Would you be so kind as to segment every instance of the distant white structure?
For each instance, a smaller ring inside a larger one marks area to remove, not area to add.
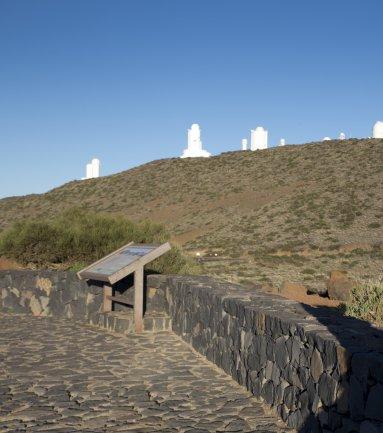
[[[373,133],[372,137],[375,138],[383,138],[383,123],[382,121],[378,121],[374,124],[373,129]]]
[[[251,130],[251,141],[250,148],[253,152],[255,150],[266,149],[268,145],[268,131],[263,128],[264,127],[258,126],[255,130]]]
[[[202,144],[201,137],[200,128],[198,124],[192,124],[191,128],[188,131],[188,147],[183,152],[180,158],[195,157],[208,157],[212,155],[202,148]]]
[[[339,135],[339,140],[345,140],[346,138],[346,137],[345,133],[341,132]]]
[[[246,138],[243,138],[241,142],[242,146],[242,150],[247,150],[247,146],[248,142]]]
[[[99,159],[95,158],[93,158],[91,163],[92,165],[92,177],[94,178],[98,178],[100,175],[100,163]]]
[[[279,146],[285,146],[286,144],[286,142],[284,138],[281,138],[279,144]]]
[[[86,165],[86,177],[81,179],[85,179],[98,178],[100,175],[100,163],[99,159],[95,158],[93,158],[91,162],[87,164]]]
[[[331,141],[331,138],[327,136],[323,138],[322,141]]]

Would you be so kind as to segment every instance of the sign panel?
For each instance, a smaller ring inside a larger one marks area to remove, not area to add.
[[[143,266],[171,249],[169,242],[162,245],[131,244],[122,247],[116,251],[110,254],[77,273],[80,279],[92,279],[112,283],[112,284],[123,278],[130,273],[134,272],[139,266]]]
[[[107,258],[99,263],[92,266],[87,269],[88,272],[98,273],[109,276],[120,270],[126,266],[131,264],[140,258],[144,256],[155,249],[156,249],[156,246],[132,246],[127,247],[121,251]]]

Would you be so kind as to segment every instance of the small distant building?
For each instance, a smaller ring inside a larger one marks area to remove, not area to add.
[[[88,163],[87,165],[86,163],[86,175],[85,179],[89,179],[93,177],[93,170],[92,163]]]
[[[279,142],[278,146],[285,146],[286,144],[286,142],[284,138],[281,138]]]
[[[379,138],[379,139],[383,138],[383,121],[378,121],[374,124],[373,129],[372,139],[373,138]]]
[[[323,138],[322,141],[331,141],[331,138],[327,136]]]
[[[263,128],[264,127],[258,126],[255,130],[251,130],[251,141],[250,148],[252,151],[256,150],[267,149],[268,145],[268,131]]]
[[[93,158],[91,163],[92,165],[92,177],[94,178],[98,178],[100,175],[100,163],[99,159],[95,158]]]
[[[209,157],[212,155],[202,148],[201,134],[199,124],[192,124],[191,128],[187,132],[188,141],[188,145],[186,149],[185,148],[180,158],[195,157]]]
[[[341,132],[339,135],[339,140],[345,140],[346,138],[346,136],[344,132]]]
[[[247,150],[247,148],[248,142],[246,138],[243,138],[241,142],[242,146],[242,150]]]
[[[99,159],[95,158],[93,158],[91,162],[87,164],[86,165],[86,177],[81,179],[85,180],[84,179],[98,178],[100,175],[100,163]]]

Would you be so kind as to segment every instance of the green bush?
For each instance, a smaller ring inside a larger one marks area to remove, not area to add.
[[[377,228],[381,227],[381,224],[377,222],[372,222],[374,223],[370,223],[368,226],[368,228]]]
[[[23,264],[33,264],[39,267],[46,267],[59,266],[63,268],[77,270],[97,260],[125,244],[132,241],[136,243],[164,243],[170,238],[169,234],[162,225],[153,223],[149,221],[135,222],[121,216],[111,216],[82,210],[78,208],[68,210],[52,220],[25,220],[17,222],[10,228],[1,233],[0,240],[0,255],[14,259]],[[173,247],[169,252],[152,263],[150,269],[164,273],[195,273],[199,270],[192,260],[184,255],[179,247]]]
[[[371,279],[366,282],[359,282],[351,292],[351,299],[346,305],[346,314],[355,317],[368,321],[373,322],[379,325],[383,325],[383,277],[376,279]]]

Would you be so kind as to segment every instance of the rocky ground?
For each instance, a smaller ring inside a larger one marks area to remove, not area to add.
[[[6,315],[2,314],[0,318],[0,431],[5,433],[16,432],[129,432],[240,432],[279,433],[288,431],[275,416],[242,387],[194,352],[174,334],[166,333],[118,336],[91,327],[65,321],[27,316]]]

